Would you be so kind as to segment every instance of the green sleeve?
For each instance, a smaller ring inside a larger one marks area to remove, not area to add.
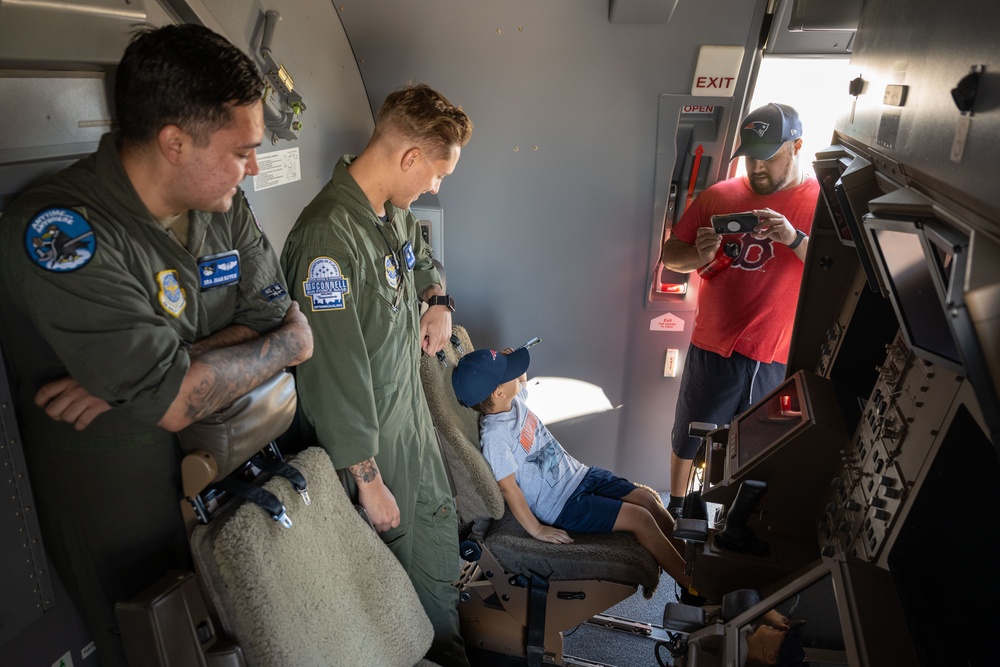
[[[20,302],[24,305],[24,315],[62,363],[67,373],[91,393],[118,408],[127,408],[137,420],[154,424],[163,416],[176,396],[190,364],[186,348],[177,334],[152,307],[147,291],[137,280],[112,234],[94,226],[97,243],[94,255],[83,267],[71,272],[53,272],[42,268],[22,252],[5,252],[5,272],[18,285]],[[29,222],[4,221],[21,231]]]
[[[272,331],[280,325],[291,301],[288,295],[284,276],[273,248],[266,236],[261,230],[241,190],[233,203],[233,246],[240,251],[241,267],[241,276],[233,323],[244,325],[260,333]]]
[[[296,368],[296,378],[300,404],[304,414],[316,430],[318,440],[328,452],[336,468],[342,469],[373,457],[378,453],[379,429],[368,351],[357,307],[358,292],[362,287],[362,279],[354,254],[337,244],[311,243],[303,246],[290,237],[282,254],[282,263],[292,296],[298,303],[312,328],[314,343],[313,357]],[[315,309],[313,299],[305,293],[304,283],[310,278],[310,265],[318,258],[327,258],[336,262],[350,290],[344,295],[343,309]]]

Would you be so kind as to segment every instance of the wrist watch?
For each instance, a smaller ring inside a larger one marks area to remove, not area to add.
[[[796,237],[793,242],[787,245],[788,248],[793,250],[799,246],[804,239],[809,237],[802,231],[796,228]]]
[[[432,306],[442,305],[448,307],[450,311],[454,312],[455,308],[454,299],[448,295],[436,295],[427,299],[426,302],[429,307]]]

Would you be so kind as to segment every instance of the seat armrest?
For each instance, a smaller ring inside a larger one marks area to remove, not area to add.
[[[682,540],[703,543],[707,540],[708,534],[708,524],[707,520],[701,519],[694,519],[682,518],[676,521],[674,529],[674,537]]]

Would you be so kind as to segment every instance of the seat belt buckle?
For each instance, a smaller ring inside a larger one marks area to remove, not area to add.
[[[285,528],[291,528],[293,524],[289,516],[288,516],[284,506],[282,506],[280,513],[272,516],[272,518]]]

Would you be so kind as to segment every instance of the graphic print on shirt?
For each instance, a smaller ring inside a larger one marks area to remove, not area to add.
[[[748,234],[740,238],[741,247],[739,256],[733,260],[731,267],[751,271],[761,270],[767,262],[774,258],[774,251],[771,239],[756,239]]]
[[[548,482],[551,487],[555,487],[561,476],[562,465],[564,454],[561,448],[554,441],[550,441],[535,452],[527,457],[525,461],[526,464],[535,464],[539,469],[539,473],[544,480]]]
[[[317,312],[331,310],[340,310],[345,308],[344,296],[349,293],[349,281],[343,275],[337,262],[329,257],[322,256],[314,259],[309,266],[308,277],[303,283],[303,293],[311,299],[311,306],[312,312]]]
[[[551,487],[555,487],[561,476],[562,463],[564,458],[564,452],[552,438],[525,459],[525,463],[536,465],[539,469],[539,474]],[[526,452],[529,452],[534,444],[539,422],[533,412],[529,410],[519,437],[519,442]]]

